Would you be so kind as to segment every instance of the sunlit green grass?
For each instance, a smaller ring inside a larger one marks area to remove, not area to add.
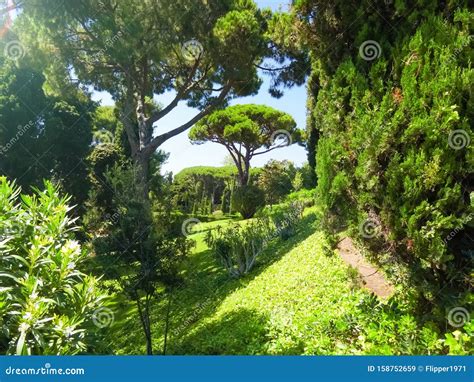
[[[183,282],[172,292],[167,354],[417,354],[424,341],[434,347],[436,343],[436,335],[426,329],[423,334],[426,338],[416,339],[420,332],[414,319],[397,308],[392,310],[391,305],[381,302],[354,283],[354,277],[341,258],[332,251],[323,232],[317,230],[316,210],[312,208],[307,211],[296,235],[286,241],[274,240],[258,258],[256,265],[248,275],[239,279],[230,278],[204,243],[205,229],[189,237],[197,242],[194,251],[182,267]],[[119,349],[120,354],[143,354],[145,349],[141,328],[137,319],[131,318],[122,336],[114,339],[114,349]],[[163,353],[164,329],[168,300],[162,297],[154,307],[152,315],[155,354]],[[230,220],[203,224],[205,228],[231,224]],[[408,339],[403,333],[411,333]]]

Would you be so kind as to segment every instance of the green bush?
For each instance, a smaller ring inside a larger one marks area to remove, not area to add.
[[[206,244],[210,247],[218,260],[232,277],[239,277],[248,273],[254,265],[258,255],[261,253],[270,237],[270,228],[268,220],[263,219],[259,219],[243,225],[235,224],[230,225],[224,228],[218,227],[213,231],[208,231],[205,240]]]
[[[297,226],[301,221],[303,214],[304,207],[303,203],[299,202],[293,202],[291,203],[274,206],[270,209],[266,209],[265,213],[271,220],[273,222],[275,235],[279,237],[283,240],[286,240],[296,234]]]
[[[217,220],[220,220],[224,218],[224,214],[222,210],[217,210],[212,212],[212,217]]]
[[[67,216],[71,209],[67,204],[70,197],[59,197],[57,189],[50,182],[45,183],[45,191],[36,190],[34,195],[21,195],[18,187],[7,181],[5,177],[0,177],[0,318],[2,322],[0,336],[0,349],[1,353],[26,355],[35,354],[76,354],[91,351],[100,339],[98,331],[113,320],[113,312],[105,306],[106,296],[100,290],[97,278],[86,275],[81,271],[87,255],[72,235],[75,220]]]
[[[240,213],[244,219],[247,219],[253,217],[260,207],[263,207],[265,203],[265,196],[263,191],[256,186],[252,185],[247,185],[236,189],[233,194],[232,204],[234,209]]]
[[[337,57],[337,64],[324,70],[314,68],[314,74],[323,85],[319,90],[312,115],[321,134],[317,150],[318,197],[324,209],[327,221],[335,229],[349,227],[371,250],[373,260],[390,268],[396,280],[417,289],[423,301],[433,308],[447,295],[453,295],[458,304],[469,304],[462,297],[468,286],[468,273],[473,234],[472,215],[474,202],[472,191],[472,171],[474,167],[472,118],[473,114],[472,84],[474,80],[472,38],[473,12],[459,9],[446,19],[434,5],[421,17],[417,10],[411,11],[412,20],[419,20],[415,25],[404,19],[399,29],[406,32],[393,35],[391,27],[384,31],[384,20],[371,10],[363,10],[372,16],[364,27],[345,36],[355,40],[346,44],[357,47],[372,36],[376,36],[381,47],[381,56],[371,61],[362,60],[357,49]],[[379,5],[388,16],[397,14],[389,6]],[[364,232],[365,226],[372,226],[373,232]],[[402,1],[393,5],[400,8]]]
[[[291,193],[285,197],[285,202],[291,202],[289,203],[295,202],[302,203],[302,204],[305,208],[307,207],[311,207],[315,204],[316,198],[316,189],[302,189],[298,191],[296,191]]]
[[[208,231],[205,240],[207,244],[211,249],[218,260],[229,273],[232,277],[239,277],[248,273],[252,268],[258,256],[267,246],[271,240],[278,238],[285,240],[293,236],[297,233],[297,227],[301,220],[304,207],[301,203],[290,203],[290,204],[274,206],[270,209],[268,208],[259,212],[259,217],[247,223],[240,224],[236,223],[223,228],[219,226],[213,231]]]

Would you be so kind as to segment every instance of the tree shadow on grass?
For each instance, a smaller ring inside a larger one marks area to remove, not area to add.
[[[296,235],[285,241],[278,239],[272,241],[266,249],[258,258],[256,264],[249,274],[239,279],[231,278],[228,274],[219,264],[210,250],[203,251],[194,255],[191,265],[193,269],[188,272],[186,282],[182,287],[175,292],[171,315],[170,336],[171,343],[179,343],[184,336],[202,319],[212,316],[225,298],[234,291],[247,285],[268,267],[280,259],[309,236],[314,233],[315,229],[312,225],[316,218],[316,214],[309,214],[303,218]],[[156,318],[161,319],[157,314]]]
[[[213,315],[226,297],[237,289],[244,287],[268,267],[277,261],[308,237],[316,231],[312,223],[316,221],[316,214],[312,213],[304,217],[298,227],[297,234],[285,241],[278,239],[271,241],[265,251],[260,254],[254,267],[249,274],[239,279],[231,278],[228,274],[220,265],[210,250],[206,250],[193,254],[188,261],[183,272],[184,282],[172,292],[172,299],[168,332],[168,347],[171,352],[178,348],[180,343],[198,322]],[[168,306],[167,299],[163,298],[155,304],[151,316],[153,337],[157,354],[163,347],[166,315]],[[137,354],[137,341],[142,343],[141,332],[136,334],[136,341],[131,339],[131,335],[127,332],[127,341],[119,346],[126,348],[125,353]],[[138,329],[139,324],[132,326]]]
[[[231,312],[219,320],[207,324],[197,330],[184,337],[181,342],[172,347],[171,354],[224,355],[222,354],[245,355],[260,354],[264,353],[263,345],[265,344],[267,336],[266,321],[266,317],[253,310],[241,309]]]

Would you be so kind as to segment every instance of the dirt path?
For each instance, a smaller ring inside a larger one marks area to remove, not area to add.
[[[380,271],[379,271],[366,260],[355,247],[351,239],[347,237],[340,241],[337,247],[339,254],[346,263],[358,270],[364,285],[364,287],[368,289],[381,298],[387,298],[393,293],[394,289],[393,285],[391,285]]]

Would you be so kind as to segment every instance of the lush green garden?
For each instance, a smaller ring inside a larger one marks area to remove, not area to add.
[[[361,287],[357,278],[330,247],[328,240],[318,228],[319,215],[314,207],[307,210],[296,235],[286,241],[275,239],[260,256],[259,260],[250,274],[242,278],[229,280],[225,271],[216,264],[213,253],[206,246],[200,233],[190,236],[199,243],[182,270],[186,282],[173,293],[168,343],[166,349],[166,354],[415,354],[437,354],[443,351],[462,354],[462,346],[466,352],[469,346],[463,342],[463,346],[442,336],[434,323],[419,324],[408,301],[395,298],[389,301],[379,300]],[[121,349],[120,353],[142,353],[144,348],[135,346],[141,341],[135,337],[139,330],[139,323],[135,322],[136,331],[127,326],[121,334],[119,343],[113,340],[113,349]],[[168,311],[168,301],[162,301],[153,313],[157,347],[163,349],[165,323],[163,319]]]
[[[61,0],[26,0],[14,2],[15,10],[4,15],[0,36],[0,352],[4,354],[142,354],[157,355],[202,354],[297,355],[320,354],[471,354],[473,350],[474,170],[473,129],[473,12],[466,1],[346,1],[294,0],[286,11],[261,8],[251,0],[78,1],[67,5]],[[174,174],[163,169],[178,153],[164,151],[163,144],[183,134],[205,154],[210,144],[223,148],[227,154],[220,166],[189,166]],[[240,98],[258,95],[266,77],[270,96],[283,99],[288,88],[307,86],[307,126],[299,126],[291,114],[264,104],[238,103]],[[349,256],[362,256],[394,290],[389,297],[382,297],[364,283],[361,269],[347,265],[339,248],[343,239],[355,244]],[[254,166],[255,161],[296,144],[303,147],[308,159],[304,164],[270,158],[263,166]],[[196,113],[183,123],[167,118],[184,103]],[[93,99],[106,93],[114,105],[106,107]]]

